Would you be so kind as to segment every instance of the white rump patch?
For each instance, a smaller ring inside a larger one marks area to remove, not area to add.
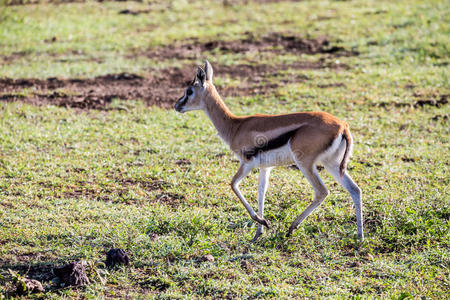
[[[337,138],[336,137],[329,148],[328,148],[323,152],[319,155],[317,161],[325,164],[336,163],[340,164],[343,158],[345,152],[347,141],[343,138],[343,134],[340,134]]]

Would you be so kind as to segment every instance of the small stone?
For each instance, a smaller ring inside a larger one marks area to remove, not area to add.
[[[149,236],[150,240],[153,241],[157,241],[159,239],[159,235],[158,235],[154,233],[150,233]]]
[[[129,258],[127,254],[124,250],[118,248],[116,249],[112,249],[107,253],[106,264],[107,267],[113,267],[116,265],[129,265]]]
[[[85,271],[86,261],[76,261],[63,266],[58,268],[53,269],[54,274],[60,279],[61,283],[64,283],[65,286],[79,286],[86,285],[90,283]]]
[[[241,268],[245,270],[250,271],[252,268],[251,263],[247,260],[242,260],[240,263]]]
[[[349,264],[349,268],[359,268],[361,265],[361,263],[357,261],[353,262]]]
[[[182,159],[175,161],[175,164],[180,165],[178,166],[185,165],[190,165],[191,163],[191,161],[187,159]]]
[[[42,285],[39,281],[33,279],[23,278],[19,280],[18,280],[16,284],[16,291],[17,295],[24,295],[34,293],[40,293],[44,292],[44,289]]]
[[[200,257],[199,261],[204,262],[214,262],[215,260],[214,256],[213,256],[210,254],[205,254],[207,255],[202,255],[204,256]]]

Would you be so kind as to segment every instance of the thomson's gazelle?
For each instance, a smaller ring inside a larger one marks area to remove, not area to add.
[[[196,76],[186,89],[184,94],[175,105],[175,109],[182,113],[193,110],[203,110],[208,116],[216,128],[220,137],[226,142],[239,158],[241,163],[239,169],[231,181],[231,187],[249,213],[252,219],[259,223],[254,241],[263,233],[263,225],[269,227],[268,221],[263,217],[264,205],[264,199],[271,169],[276,166],[287,165],[295,163],[313,187],[315,193],[313,202],[293,221],[288,232],[289,236],[305,218],[311,214],[314,209],[320,205],[329,193],[317,172],[316,163],[320,162],[326,169],[351,195],[356,210],[357,228],[358,238],[363,239],[363,219],[362,214],[361,191],[348,174],[346,170],[346,165],[352,150],[352,137],[346,123],[325,112],[305,112],[277,115],[266,115],[236,116],[227,107],[219,95],[212,81],[213,70],[210,64],[207,60],[203,69],[199,67]],[[239,183],[254,168],[259,168],[258,215],[251,207],[239,190]]]

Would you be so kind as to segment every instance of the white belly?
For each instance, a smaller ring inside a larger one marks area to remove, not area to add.
[[[270,167],[288,165],[295,164],[292,153],[288,142],[287,144],[279,148],[264,152],[260,152],[253,160],[255,167]]]

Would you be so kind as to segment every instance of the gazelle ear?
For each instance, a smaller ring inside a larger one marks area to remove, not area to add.
[[[197,80],[202,84],[200,85],[204,85],[205,79],[206,79],[206,75],[204,70],[202,68],[198,67],[197,73],[196,76]]]
[[[205,60],[205,64],[204,68],[206,75],[206,80],[212,82],[213,73],[213,69],[211,65],[208,61],[209,60]]]

